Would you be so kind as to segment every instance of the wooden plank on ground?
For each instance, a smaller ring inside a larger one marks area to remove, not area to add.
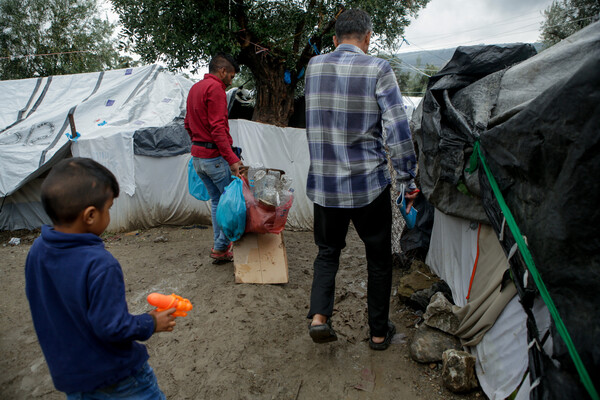
[[[234,256],[235,282],[240,283],[277,284],[288,283],[288,264],[286,251],[282,233],[276,234],[266,233],[268,234],[246,233],[239,241],[235,242],[233,250]]]

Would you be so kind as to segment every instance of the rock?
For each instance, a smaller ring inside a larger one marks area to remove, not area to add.
[[[452,304],[454,304],[452,297],[452,293],[448,285],[444,281],[440,280],[433,283],[431,287],[416,291],[410,295],[407,299],[404,299],[405,304],[415,310],[420,310],[424,312],[429,304],[434,294],[438,293],[443,293],[444,297]]]
[[[406,305],[415,310],[424,312],[429,304],[431,298],[435,292],[430,288],[420,290],[413,293],[410,296],[405,302]]]
[[[443,352],[443,358],[442,375],[444,386],[454,393],[464,393],[476,388],[479,386],[475,372],[475,366],[476,358],[469,353],[458,350],[450,349]]]
[[[432,289],[433,289],[435,294],[439,292],[443,293],[447,300],[452,304],[454,304],[454,301],[452,296],[452,292],[449,286],[445,281],[441,280],[439,280],[433,284]]]
[[[459,319],[452,311],[452,305],[444,295],[443,293],[438,292],[433,295],[424,315],[425,324],[430,327],[435,328],[450,334],[454,334],[459,326]]]
[[[398,295],[402,301],[406,301],[410,299],[411,295],[416,292],[425,289],[431,288],[432,285],[440,279],[437,276],[431,272],[425,264],[419,261],[413,261],[409,272],[400,278],[400,282],[398,286]],[[429,302],[428,300],[423,309],[423,311]]]
[[[165,237],[163,236],[159,236],[157,237],[152,241],[156,243],[162,242],[166,242],[169,240]]]
[[[404,250],[400,253],[393,253],[393,264],[394,268],[398,268],[404,270],[409,270],[413,262],[417,261],[423,263],[426,259],[428,248],[419,247],[417,248],[405,251]]]
[[[456,337],[436,329],[427,326],[423,324],[416,331],[412,341],[410,344],[410,354],[412,359],[421,363],[434,363],[442,360],[442,354],[445,350],[452,349],[461,349],[460,341]]]

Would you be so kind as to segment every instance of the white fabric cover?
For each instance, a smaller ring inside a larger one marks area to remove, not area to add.
[[[0,213],[0,229],[32,229],[48,221],[40,206],[39,183],[28,184],[51,166],[52,156],[65,157],[71,152],[73,156],[88,157],[100,162],[114,173],[120,184],[121,196],[116,200],[111,212],[112,220],[108,230],[121,231],[154,226],[161,224],[188,224],[199,220],[210,221],[209,203],[198,201],[187,193],[187,165],[190,155],[153,158],[134,155],[133,135],[139,128],[164,126],[185,115],[186,99],[193,82],[181,76],[175,76],[154,65],[136,68],[92,73],[0,82],[0,92],[9,95],[0,97],[0,198],[5,197],[5,211]],[[294,202],[289,214],[287,228],[312,230],[312,204],[306,196],[305,191],[309,160],[308,147],[304,129],[284,128],[242,120],[230,120],[230,126],[234,144],[244,149],[244,164],[249,165],[259,163],[267,167],[284,170],[293,180]],[[70,132],[68,113],[75,107],[73,114],[77,130],[82,135],[76,142],[69,142],[65,134]]]
[[[528,368],[528,352],[526,321],[526,315],[516,295],[504,309],[493,326],[485,335],[480,343],[469,350],[477,358],[476,371],[482,389],[491,400],[499,400],[507,398],[520,384]],[[477,249],[477,225],[467,220],[447,215],[436,209],[429,251],[425,263],[442,279],[447,282],[452,290],[455,304],[463,307],[466,303],[466,298]],[[549,327],[549,313],[544,304],[540,301],[535,303],[534,312],[542,338]],[[543,346],[551,355],[551,339]],[[529,390],[521,386],[521,392]]]
[[[134,156],[133,161],[134,167],[131,173],[135,178],[135,193],[131,196],[124,194],[116,199],[111,211],[111,222],[107,230],[120,231],[150,227],[162,224],[184,225],[199,221],[210,222],[210,202],[199,201],[189,194],[187,184],[187,165],[191,156],[187,154],[178,156],[157,158],[141,156]],[[285,128],[243,120],[229,120],[230,128],[234,144],[243,148],[244,165],[250,165],[259,163],[267,167],[284,170],[293,180],[294,202],[289,214],[286,229],[312,230],[312,204],[306,196],[305,191],[309,160],[306,136],[303,129]],[[113,147],[103,147],[108,150]]]
[[[413,113],[415,110],[419,105],[423,98],[424,97],[403,96],[403,101],[404,109],[406,113],[409,122],[411,121]]]
[[[210,223],[210,203],[198,200],[189,194],[187,187],[187,165],[191,156],[187,154],[171,157],[158,157],[134,156],[132,173],[136,178],[136,192],[131,196],[124,193],[115,200],[111,210],[111,221],[108,227],[108,231],[127,231],[139,228],[147,228],[162,224],[183,225],[199,222]]]
[[[161,126],[171,121],[182,113],[191,82],[171,75],[155,65],[129,69],[113,70],[102,73],[90,73],[0,82],[0,92],[11,94],[0,98],[0,172],[0,196],[9,195],[27,182],[28,178],[36,176],[58,151],[70,143],[64,133],[71,133],[67,118],[70,110],[76,107],[73,114],[76,127],[81,136],[73,145],[72,153],[77,156],[90,157],[109,167],[117,177],[124,192],[132,195],[135,190],[135,176],[130,173],[133,169],[133,132],[143,127]],[[21,121],[15,124],[19,111],[23,111]]]
[[[259,163],[268,168],[280,169],[293,179],[292,187],[294,191],[294,202],[288,215],[287,228],[306,230],[313,230],[313,205],[306,195],[306,183],[310,161],[308,146],[305,130],[296,128],[285,128],[244,120],[229,120],[230,130],[235,145],[243,148],[243,164],[248,165],[254,165]]]
[[[139,77],[144,80],[142,86],[136,90],[140,80],[116,80],[107,82],[102,100],[111,99],[116,102],[110,107],[100,107],[88,101],[79,106],[75,115],[90,116],[86,118],[76,118],[78,131],[86,133],[72,146],[73,156],[89,157],[105,165],[115,174],[123,191],[129,195],[135,194],[136,184],[134,163],[133,134],[142,127],[153,127],[166,125],[183,112],[190,85],[182,86],[181,81],[172,75],[160,71],[157,67],[156,71],[146,71],[147,77]]]

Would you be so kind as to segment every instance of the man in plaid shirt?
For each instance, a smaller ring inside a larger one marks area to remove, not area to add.
[[[397,176],[397,190],[405,188],[408,211],[418,191],[413,180],[416,172],[416,158],[400,91],[393,71],[387,61],[366,55],[372,32],[371,18],[363,10],[346,10],[339,16],[335,25],[334,52],[312,58],[306,71],[306,112],[307,134],[311,161],[307,182],[307,195],[314,203],[314,235],[319,251],[314,263],[314,271],[309,314],[309,333],[314,342],[321,343],[338,340],[331,323],[334,304],[335,280],[341,251],[345,246],[345,238],[351,220],[365,245],[368,271],[368,314],[370,333],[369,347],[376,350],[386,350],[395,332],[395,326],[388,320],[392,274],[391,230],[392,222],[390,189],[391,179],[386,156],[386,144]]]

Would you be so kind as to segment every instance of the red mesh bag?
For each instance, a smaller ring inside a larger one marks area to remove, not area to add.
[[[243,193],[246,204],[246,225],[245,232],[262,233],[273,233],[278,234],[284,229],[288,214],[293,202],[293,196],[284,204],[276,207],[262,202],[256,199],[252,193],[248,184],[247,177],[242,176],[243,186]]]

